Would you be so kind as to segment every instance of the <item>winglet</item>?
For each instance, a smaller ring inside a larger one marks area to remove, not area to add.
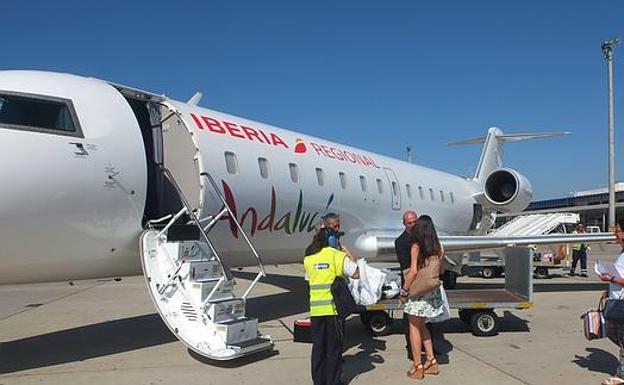
[[[200,101],[203,96],[204,95],[200,92],[196,92],[187,102],[187,104],[197,106]]]

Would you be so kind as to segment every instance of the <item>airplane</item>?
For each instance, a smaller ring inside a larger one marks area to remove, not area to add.
[[[457,176],[348,146],[198,106],[200,93],[185,103],[142,90],[92,78],[48,71],[0,71],[0,152],[5,159],[0,192],[0,284],[97,278],[144,274],[153,301],[165,323],[180,340],[197,353],[216,360],[232,359],[273,347],[270,338],[257,333],[257,320],[245,316],[245,300],[254,285],[264,276],[263,264],[301,263],[304,250],[324,213],[339,212],[346,233],[340,241],[357,255],[370,261],[394,259],[394,239],[400,234],[402,213],[409,209],[432,216],[448,256],[460,262],[462,251],[516,245],[569,243],[581,240],[600,242],[615,239],[612,234],[598,234],[496,238],[486,235],[498,212],[521,212],[533,197],[530,181],[516,170],[502,166],[502,147],[505,142],[546,137],[553,133],[507,134],[492,126],[485,137],[455,144],[484,144],[474,177]],[[242,297],[233,296],[231,267],[257,266],[260,272]]]

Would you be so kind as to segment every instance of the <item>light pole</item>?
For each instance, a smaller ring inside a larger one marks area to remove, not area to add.
[[[603,54],[607,63],[608,81],[608,174],[609,190],[608,217],[609,231],[613,230],[615,226],[615,161],[614,156],[615,151],[614,130],[614,111],[613,106],[614,102],[613,89],[613,69],[612,65],[613,61],[613,50],[615,45],[619,43],[619,38],[614,38],[608,41],[603,42],[601,46]]]

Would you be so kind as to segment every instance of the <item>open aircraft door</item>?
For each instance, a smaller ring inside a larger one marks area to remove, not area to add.
[[[142,234],[140,242],[142,265],[150,295],[162,319],[176,337],[190,349],[200,355],[215,360],[228,360],[259,351],[272,349],[273,343],[270,337],[260,335],[257,330],[258,319],[245,316],[246,298],[253,287],[265,273],[260,263],[260,272],[242,297],[236,297],[233,289],[234,281],[227,265],[223,262],[208,235],[215,223],[224,215],[231,213],[221,194],[209,173],[202,168],[201,150],[194,140],[193,135],[174,105],[163,101],[159,103],[148,103],[152,130],[154,161],[169,183],[161,183],[162,189],[172,189],[177,194],[179,209],[162,218],[152,220],[148,223],[149,229]],[[220,212],[201,218],[202,206],[208,190],[222,199],[223,207]],[[171,191],[160,191],[159,194],[171,195]],[[261,262],[254,248],[250,243],[251,250]]]
[[[383,168],[389,182],[390,188],[390,192],[392,196],[392,210],[401,210],[401,195],[400,190],[399,183],[393,170],[388,168]]]

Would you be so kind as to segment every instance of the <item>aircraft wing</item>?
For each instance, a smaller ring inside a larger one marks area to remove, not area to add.
[[[616,240],[614,233],[586,233],[582,234],[556,234],[524,236],[446,236],[448,235],[438,236],[446,252],[455,251],[470,251],[486,249],[501,248],[512,246],[542,245],[553,244],[588,243],[602,243]],[[391,231],[384,231],[377,234],[369,232],[359,237],[356,243],[359,248],[382,255],[395,254],[394,241],[399,234]]]

